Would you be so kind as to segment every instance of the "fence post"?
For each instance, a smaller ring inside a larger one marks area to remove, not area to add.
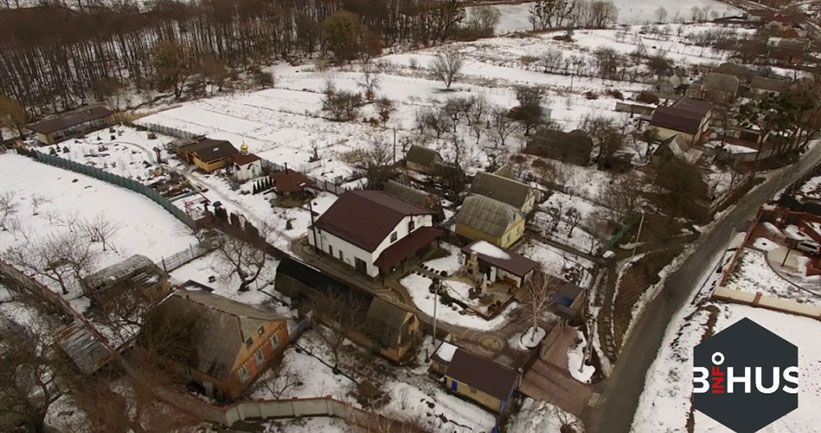
[[[161,259],[162,263],[164,272],[166,272],[167,274],[168,270],[167,272],[167,267],[165,262],[165,258],[164,257]]]

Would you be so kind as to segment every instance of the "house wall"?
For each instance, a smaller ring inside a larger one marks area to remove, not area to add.
[[[696,136],[678,131],[666,128],[658,127],[653,127],[656,131],[656,135],[659,140],[663,141],[668,139],[676,135],[679,135],[689,143],[693,144],[692,143],[699,138],[700,138],[700,134],[696,135]]]
[[[472,240],[484,240],[502,248],[508,248],[522,238],[525,224],[523,219],[517,219],[516,223],[511,224],[502,236],[497,237],[480,231],[474,228],[460,224],[456,224],[455,228],[455,232],[460,235]]]
[[[447,389],[451,392],[453,392],[453,385],[456,381],[456,389],[455,394],[471,399],[483,406],[498,413],[501,413],[502,401],[495,397],[473,387],[468,384],[454,380],[452,377],[445,375],[445,382]]]
[[[227,164],[226,160],[222,159],[215,161],[209,163],[201,160],[197,155],[193,155],[192,160],[193,164],[199,169],[208,173],[211,173],[219,169],[224,168]]]
[[[255,178],[260,176],[262,172],[262,162],[258,160],[246,165],[242,166],[237,166],[234,175],[238,182],[244,182]]]
[[[433,174],[434,170],[433,166],[427,166],[415,163],[416,162],[406,161],[406,168],[413,171],[425,174]]]
[[[238,398],[247,386],[251,384],[272,364],[280,359],[287,345],[288,339],[287,323],[279,319],[278,321],[269,321],[264,324],[262,335],[254,333],[251,346],[242,345],[231,372],[232,382],[239,386],[239,395],[234,388],[230,389],[226,396],[232,399]],[[249,374],[247,380],[243,381],[240,376],[240,370],[244,366]],[[261,364],[256,361],[255,354],[258,350],[265,356]],[[278,346],[274,347],[271,340],[275,334],[278,340]]]
[[[501,281],[506,278],[514,281],[516,288],[521,287],[523,280],[522,278],[503,269],[497,267],[497,276],[496,280]]]
[[[390,242],[390,234],[375,248],[373,252],[369,252],[334,235],[316,228],[316,232],[319,237],[319,248],[328,255],[330,246],[333,250],[333,257],[340,260],[339,252],[342,252],[342,261],[350,266],[355,268],[355,258],[359,258],[365,262],[367,275],[374,277],[379,276],[379,269],[374,263],[384,250],[395,242]],[[417,216],[409,216],[402,219],[392,231],[397,233],[397,242],[412,232],[408,232],[408,224],[412,219],[415,223],[414,231],[422,227],[432,227],[433,220],[431,215],[421,215]],[[308,241],[313,246],[317,246],[314,237],[314,229],[308,229]]]

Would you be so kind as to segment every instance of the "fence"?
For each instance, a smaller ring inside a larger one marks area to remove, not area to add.
[[[162,258],[158,264],[166,273],[170,272],[194,260],[207,254],[215,249],[217,245],[214,241],[207,240],[198,243],[189,245],[189,247],[170,256]]]
[[[139,182],[117,175],[113,174],[97,168],[64,159],[58,156],[45,154],[34,150],[28,150],[37,160],[43,163],[89,176],[108,183],[123,187],[140,194],[150,199],[164,208],[176,218],[192,229],[196,229],[196,225],[193,219],[182,210],[177,207],[169,200],[156,191]]]
[[[193,133],[176,128],[171,127],[152,123],[140,123],[137,125],[147,129],[153,132],[178,138],[188,139],[196,137],[201,134]]]
[[[767,309],[799,315],[821,320],[821,306],[803,303],[776,297],[764,295],[760,292],[752,293],[738,290],[725,286],[718,286],[711,297],[724,301],[744,304]]]

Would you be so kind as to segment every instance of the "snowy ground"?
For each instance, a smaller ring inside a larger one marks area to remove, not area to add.
[[[457,326],[487,331],[495,330],[503,326],[508,320],[508,315],[515,309],[517,304],[513,303],[493,319],[488,320],[473,314],[465,314],[463,309],[455,304],[450,306],[443,304],[440,297],[436,306],[436,296],[428,290],[432,282],[430,278],[414,273],[403,278],[400,282],[410,293],[414,305],[429,316],[433,317],[435,307],[438,320]],[[467,300],[465,286],[456,281],[446,280],[445,285],[452,297]]]
[[[553,246],[536,241],[531,241],[523,247],[522,252],[523,255],[542,264],[542,271],[561,278],[579,275],[576,284],[583,288],[588,288],[592,282],[592,272],[594,264],[588,260],[566,252]]]
[[[696,6],[702,9],[706,8],[717,13],[721,16],[736,14],[739,10],[722,2],[714,0],[693,0],[686,2],[677,2],[673,0],[611,0],[619,10],[618,24],[642,24],[648,22],[654,22],[658,19],[655,14],[659,7],[663,7],[668,12],[664,22],[674,22],[682,20],[688,20],[692,18],[691,9]],[[527,2],[519,4],[494,6],[501,12],[500,22],[496,29],[496,34],[502,34],[516,32],[529,31],[533,29],[529,17],[529,9],[533,3]]]
[[[172,166],[182,164],[175,158],[168,158],[164,148],[165,144],[171,142],[175,138],[158,134],[156,139],[148,139],[148,131],[138,131],[134,128],[123,126],[114,126],[115,133],[110,133],[108,129],[90,133],[83,137],[62,142],[54,146],[50,146],[39,150],[46,153],[53,148],[60,157],[92,166],[117,175],[146,183],[150,183],[155,177],[156,155],[153,149],[157,146],[161,151],[162,157],[167,159]]]
[[[821,304],[821,300],[818,296],[798,288],[783,278],[771,268],[764,253],[751,249],[744,249],[727,285],[730,288],[750,293],[756,293],[760,292],[765,295],[792,300],[801,303]]]
[[[687,431],[686,425],[691,406],[692,383],[691,372],[693,348],[707,332],[716,333],[746,316],[791,342],[799,347],[799,362],[801,369],[801,393],[799,397],[799,409],[760,431],[766,433],[786,432],[806,433],[817,432],[817,426],[821,424],[821,416],[816,409],[821,405],[821,354],[816,343],[821,336],[821,325],[812,319],[742,305],[711,302],[707,301],[712,288],[720,277],[712,267],[693,282],[700,286],[692,301],[676,314],[668,327],[659,354],[648,372],[644,390],[633,423],[632,431],[638,433]],[[730,432],[725,428],[701,413],[695,412],[695,432]],[[718,320],[711,330],[705,329],[712,310]]]
[[[197,241],[190,229],[154,202],[139,194],[80,174],[43,164],[26,157],[12,154],[0,155],[0,194],[13,192],[17,209],[15,227],[9,231],[0,231],[0,248],[4,249],[35,243],[48,237],[67,233],[69,220],[93,220],[102,214],[118,228],[109,241],[115,247],[103,252],[100,242],[92,246],[99,254],[92,270],[108,266],[134,254],[142,254],[156,261],[185,249]],[[36,216],[32,205],[34,196],[46,200],[37,208]]]

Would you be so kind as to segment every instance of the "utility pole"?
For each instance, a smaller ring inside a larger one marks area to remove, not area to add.
[[[315,217],[313,209],[313,199],[308,200],[310,218],[311,216],[311,227],[313,235],[314,241],[314,251],[320,251],[319,246],[319,240],[316,229],[315,224]]]
[[[393,128],[393,164],[395,168],[396,162],[396,150],[397,136],[397,132],[396,128]]]
[[[645,215],[643,211],[642,210],[640,224],[638,228],[637,234],[634,243],[634,247],[631,256],[635,256],[643,224]]]
[[[440,282],[438,278],[434,278],[431,284],[434,289],[434,304],[433,327],[433,349],[435,354],[436,349],[437,327],[437,310],[439,295]]]

